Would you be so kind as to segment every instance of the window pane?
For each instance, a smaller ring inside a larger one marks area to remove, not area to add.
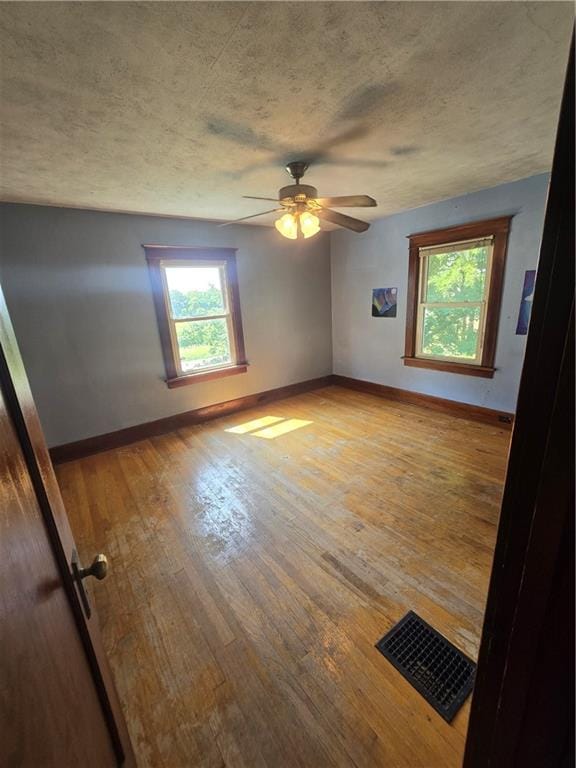
[[[173,318],[195,317],[225,313],[225,306],[221,282],[221,270],[217,267],[166,267],[165,271]]]
[[[176,330],[182,371],[187,372],[229,364],[232,362],[226,319],[213,319],[176,323]]]
[[[426,355],[460,358],[464,360],[474,360],[476,356],[477,341],[480,330],[480,307],[441,308],[424,307],[422,339],[422,353]]]
[[[479,247],[460,251],[449,251],[445,253],[434,254],[427,257],[428,265],[428,270],[424,301],[443,303],[450,302],[481,301],[483,297],[488,263],[489,247]]]

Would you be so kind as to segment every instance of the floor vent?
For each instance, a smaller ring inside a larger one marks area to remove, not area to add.
[[[476,665],[457,648],[411,610],[375,646],[447,722],[451,721],[473,688]]]

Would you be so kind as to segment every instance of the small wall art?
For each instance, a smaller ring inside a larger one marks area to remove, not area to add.
[[[393,287],[394,288],[381,288],[373,289],[372,294],[372,317],[396,317],[397,307],[397,288]]]
[[[516,331],[516,335],[526,335],[528,330],[529,325],[533,299],[536,270],[527,270],[525,273],[524,283],[521,300]]]

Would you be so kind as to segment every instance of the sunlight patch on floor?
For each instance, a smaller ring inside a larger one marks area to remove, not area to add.
[[[288,419],[272,426],[267,427],[259,431],[251,433],[255,436],[267,439],[273,439],[282,435],[313,423],[312,421],[297,419]]]
[[[300,419],[286,419],[283,417],[267,416],[258,419],[252,420],[225,430],[227,432],[237,434],[248,434],[266,439],[273,439],[313,423],[312,421]]]
[[[282,417],[266,416],[252,420],[231,428],[226,429],[225,431],[236,434],[243,434],[267,427],[285,419]]]

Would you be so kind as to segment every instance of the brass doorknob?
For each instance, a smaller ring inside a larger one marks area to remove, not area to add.
[[[108,562],[106,556],[103,554],[97,554],[94,558],[90,566],[86,568],[79,569],[78,574],[79,578],[83,579],[88,576],[92,576],[99,580],[106,578],[108,567]]]

